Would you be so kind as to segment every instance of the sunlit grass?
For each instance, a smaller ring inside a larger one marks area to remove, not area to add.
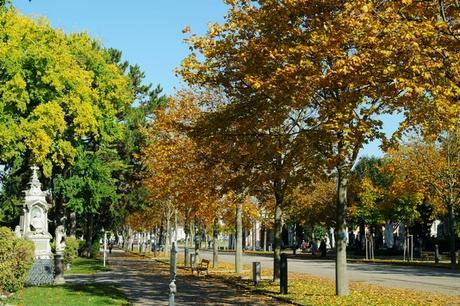
[[[89,305],[93,306],[112,305],[130,305],[125,295],[120,290],[113,286],[105,284],[98,284],[94,283],[88,284],[83,284],[69,283],[71,284],[44,286],[30,287],[24,288],[7,301],[7,304],[33,306],[45,306],[49,305],[58,306],[66,306],[70,305],[75,306],[85,306]]]

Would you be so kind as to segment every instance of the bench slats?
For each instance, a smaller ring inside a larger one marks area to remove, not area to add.
[[[200,266],[193,267],[192,265],[192,275],[194,271],[197,271],[197,275],[199,275],[201,271],[206,271],[207,276],[208,274],[208,270],[210,261],[205,259],[202,259],[199,265]]]

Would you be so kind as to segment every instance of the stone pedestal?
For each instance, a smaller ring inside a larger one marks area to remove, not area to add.
[[[29,276],[26,282],[26,285],[30,286],[34,285],[38,285],[51,284],[54,282],[54,263],[52,258],[36,258],[30,271]]]
[[[61,284],[65,283],[64,274],[64,258],[63,254],[58,254],[54,255],[54,264],[55,268],[54,273],[55,274],[54,279],[54,283],[57,284]]]

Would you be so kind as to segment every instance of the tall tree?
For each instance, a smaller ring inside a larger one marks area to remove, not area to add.
[[[233,143],[247,135],[255,135],[262,139],[273,139],[278,154],[270,154],[274,170],[285,171],[283,158],[288,155],[282,150],[290,150],[288,145],[275,136],[290,135],[284,139],[293,140],[293,135],[312,136],[304,131],[318,130],[322,133],[321,140],[329,142],[328,165],[335,170],[337,177],[337,219],[336,294],[348,295],[348,283],[346,273],[346,228],[347,192],[351,171],[360,150],[364,144],[382,136],[380,114],[405,113],[405,118],[395,136],[399,136],[408,127],[418,124],[428,133],[459,120],[455,92],[448,85],[458,88],[458,83],[443,75],[438,69],[451,67],[443,64],[440,56],[435,57],[425,56],[424,52],[434,48],[425,42],[435,39],[437,24],[431,5],[413,1],[393,2],[369,1],[326,1],[320,2],[304,0],[287,1],[279,0],[265,1],[236,0],[228,1],[229,11],[223,24],[211,25],[207,35],[200,37],[192,35],[189,41],[193,52],[184,61],[181,73],[185,80],[198,86],[220,88],[226,93],[225,105],[218,111],[227,115],[210,117],[207,121],[213,123],[213,129],[227,136],[234,136]],[[274,190],[283,190],[285,180],[278,175],[273,180]],[[426,84],[430,77],[425,66],[441,80]],[[261,152],[260,142],[246,139],[237,144],[253,143]],[[283,202],[282,193],[276,192],[277,201]],[[457,55],[459,49],[450,47],[449,52]],[[305,137],[300,148],[309,148]],[[458,46],[457,42],[450,40],[449,45]],[[286,123],[294,124],[293,130]],[[430,11],[424,14],[424,8]]]
[[[66,34],[54,29],[45,21],[34,21],[17,13],[14,8],[0,9],[0,19],[3,25],[0,30],[1,41],[0,46],[0,136],[2,143],[0,150],[0,161],[5,167],[6,180],[12,175],[22,177],[15,182],[19,185],[27,179],[29,165],[36,162],[43,170],[45,187],[54,189],[54,183],[50,176],[59,172],[62,178],[67,178],[72,167],[76,162],[77,154],[81,148],[92,151],[96,156],[101,148],[108,149],[121,139],[123,128],[120,120],[132,100],[132,92],[129,79],[125,77],[119,67],[111,62],[109,53],[98,43],[85,34]],[[57,211],[63,209],[65,195],[53,191],[54,203]],[[19,186],[1,191],[8,198],[16,195],[6,193],[23,189]],[[79,163],[84,159],[79,157]]]
[[[386,169],[390,173],[394,176],[394,181],[391,188],[396,197],[399,195],[418,194],[418,205],[431,203],[434,216],[439,216],[443,214],[447,214],[450,242],[450,255],[452,264],[456,264],[456,250],[455,241],[458,234],[456,233],[455,216],[456,211],[460,208],[460,143],[459,130],[452,132],[444,133],[435,141],[428,139],[423,140],[421,139],[415,140],[395,150],[389,152],[390,162]]]

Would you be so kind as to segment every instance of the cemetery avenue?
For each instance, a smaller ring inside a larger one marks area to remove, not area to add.
[[[0,305],[36,306],[102,305],[460,305],[460,4],[459,0],[397,1],[365,0],[150,0],[124,1],[0,0]]]

